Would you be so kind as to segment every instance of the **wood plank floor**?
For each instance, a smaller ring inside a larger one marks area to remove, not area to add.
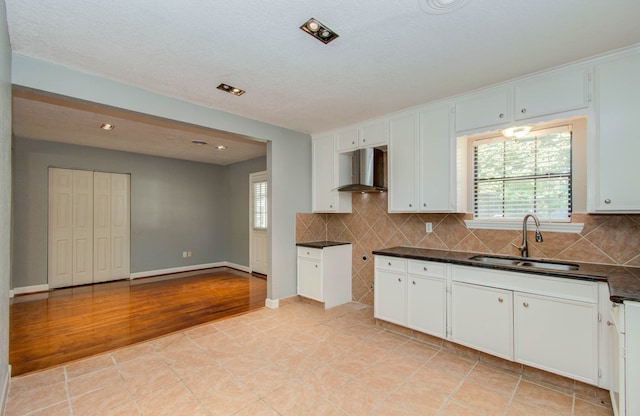
[[[121,281],[56,290],[43,294],[14,297],[10,309],[10,348],[9,361],[14,376],[50,367],[150,339],[207,322],[263,307],[266,296],[266,280],[227,268],[219,268],[196,272],[176,278],[167,276],[130,281]]]

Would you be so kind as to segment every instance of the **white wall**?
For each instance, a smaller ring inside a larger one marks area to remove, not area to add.
[[[270,172],[269,185],[272,190],[270,204],[270,254],[269,262],[271,266],[268,282],[268,298],[273,300],[294,295],[296,291],[295,234],[295,213],[311,211],[311,139],[308,135],[164,96],[82,72],[14,53],[12,60],[12,82],[17,85],[165,118],[240,134],[268,142],[267,166]]]
[[[4,395],[8,386],[9,369],[8,365],[9,323],[9,293],[10,269],[11,203],[11,68],[11,55],[6,16],[5,0],[0,0],[0,396],[0,405],[4,405]]]

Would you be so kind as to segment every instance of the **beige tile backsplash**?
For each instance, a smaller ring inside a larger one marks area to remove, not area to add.
[[[504,231],[467,229],[463,221],[472,217],[468,214],[387,214],[387,193],[372,194],[353,194],[353,209],[351,214],[316,214],[298,213],[296,219],[296,242],[323,240],[347,241],[353,243],[352,274],[352,293],[355,301],[373,305],[373,291],[371,287],[374,279],[373,250],[395,246],[411,246],[436,249],[514,255],[519,255],[518,251],[511,243],[521,244],[521,234],[517,231]],[[580,234],[544,232],[544,242],[536,243],[532,234],[528,238],[530,246],[530,256],[550,259],[634,266],[640,266],[640,215],[597,215],[573,213],[573,222],[584,223],[584,229]],[[425,221],[433,223],[433,233],[426,234],[424,225]],[[363,261],[363,255],[368,259]]]

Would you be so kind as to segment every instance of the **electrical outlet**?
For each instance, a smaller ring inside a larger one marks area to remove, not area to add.
[[[192,252],[189,250],[187,253],[187,257],[191,257],[192,256]]]
[[[430,222],[425,222],[425,229],[426,233],[430,233],[433,232],[432,223]]]
[[[185,258],[187,257],[187,252],[185,251],[182,252],[182,257]]]

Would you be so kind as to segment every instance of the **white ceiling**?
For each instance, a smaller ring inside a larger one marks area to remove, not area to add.
[[[640,0],[473,0],[449,14],[431,14],[424,12],[426,2],[455,3],[460,0],[337,0],[311,1],[289,0],[196,1],[140,0],[6,0],[12,51],[209,107],[307,133],[320,132],[453,95],[640,42]],[[338,38],[326,46],[298,29],[311,16],[338,32]],[[30,111],[30,120],[51,107],[41,103],[27,103],[18,98],[13,113],[19,120],[21,111]],[[221,81],[248,91],[239,98],[215,89]],[[51,114],[39,122],[49,122],[58,116]]]

